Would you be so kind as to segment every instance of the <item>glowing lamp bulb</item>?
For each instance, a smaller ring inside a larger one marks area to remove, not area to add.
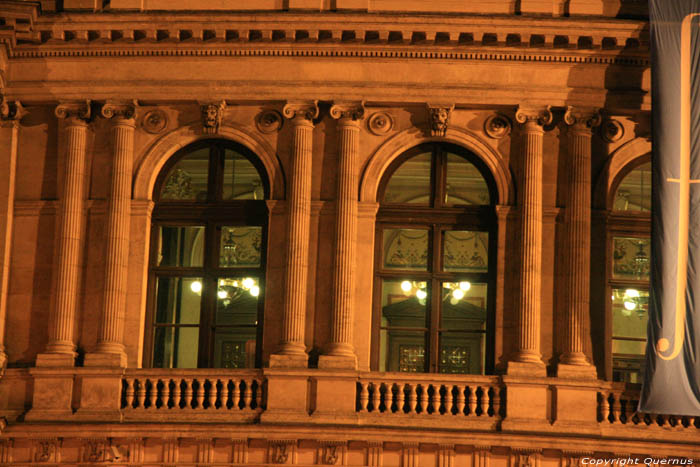
[[[255,297],[259,296],[260,290],[259,286],[255,285],[253,285],[250,289],[249,291],[251,295]]]
[[[630,301],[624,301],[623,305],[626,310],[632,311],[636,308],[636,304],[634,302]]]
[[[425,299],[427,297],[427,293],[425,290],[421,289],[420,289],[416,291],[416,297],[421,300]]]
[[[199,281],[193,281],[190,286],[192,292],[196,293],[200,293],[202,290],[202,283]]]
[[[471,287],[471,286],[470,282],[466,281],[463,281],[459,283],[459,289],[463,291],[468,291]]]
[[[242,282],[243,287],[246,289],[251,289],[255,284],[254,280],[251,278],[245,278]]]
[[[228,293],[224,290],[219,290],[217,293],[218,298],[220,299],[224,299],[228,298]]]
[[[410,281],[404,280],[406,281],[401,282],[400,288],[401,286],[402,291],[406,292],[410,292],[411,288],[412,290],[412,285]]]
[[[464,290],[460,289],[462,288],[458,288],[453,290],[452,295],[456,300],[461,300],[465,295]]]
[[[625,291],[625,295],[632,298],[636,298],[640,296],[639,291],[635,289],[626,289]]]

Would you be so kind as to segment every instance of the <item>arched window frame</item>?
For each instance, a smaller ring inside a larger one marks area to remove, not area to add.
[[[202,277],[204,281],[201,297],[197,368],[213,367],[214,324],[213,320],[216,309],[216,279],[226,277],[251,276],[257,279],[260,288],[257,302],[256,345],[254,367],[262,367],[262,353],[267,236],[269,216],[266,200],[270,198],[270,184],[264,165],[257,155],[245,146],[227,139],[204,139],[192,143],[175,152],[162,167],[155,181],[153,191],[154,208],[151,218],[146,320],[143,360],[143,367],[153,367],[156,300],[156,277]],[[166,226],[204,226],[204,261],[202,267],[167,267],[157,265],[160,228]],[[172,168],[189,155],[204,148],[209,148],[209,159],[207,193],[206,200],[184,200],[160,199],[163,186]],[[261,226],[260,267],[238,268],[224,268],[217,265],[220,248],[220,234],[222,226],[233,227]],[[262,183],[263,199],[222,200],[224,164],[224,153],[226,149],[233,150],[251,163],[256,170]]]
[[[487,298],[484,363],[483,373],[492,373],[494,369],[495,303],[496,289],[495,285],[498,237],[495,207],[499,201],[498,191],[493,177],[484,161],[467,149],[451,143],[431,142],[421,144],[404,152],[392,161],[379,182],[377,193],[378,210],[376,219],[374,288],[372,322],[372,351],[371,368],[376,371],[380,369],[380,335],[382,310],[381,281],[386,278],[415,277],[425,278],[430,284],[431,291],[443,282],[453,281],[466,277],[478,277],[487,284]],[[421,227],[429,229],[429,267],[426,273],[385,271],[382,267],[382,254],[383,246],[382,233],[384,229]],[[447,230],[488,231],[488,273],[469,273],[447,272],[438,269],[442,262],[441,233]],[[429,206],[405,203],[388,204],[383,201],[389,181],[403,163],[426,150],[432,152],[431,172],[430,176],[431,196]],[[489,205],[468,205],[446,206],[440,200],[444,199],[445,189],[445,166],[443,156],[448,151],[465,159],[477,168],[487,185],[489,193]],[[438,294],[432,294],[427,308],[429,337],[425,354],[425,372],[432,373],[438,371],[438,336],[440,332],[439,321],[440,299]]]

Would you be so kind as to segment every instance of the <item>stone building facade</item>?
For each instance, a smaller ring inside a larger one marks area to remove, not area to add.
[[[700,462],[700,421],[686,416],[636,413],[645,334],[649,259],[650,78],[646,2],[611,0],[282,0],[193,2],[189,0],[0,0],[0,357],[0,465],[122,465],[139,466],[280,464],[409,467],[580,465],[593,459],[662,458]]]

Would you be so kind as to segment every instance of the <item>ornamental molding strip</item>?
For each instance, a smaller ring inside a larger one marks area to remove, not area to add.
[[[429,114],[429,118],[431,134],[433,137],[437,136],[444,137],[447,131],[449,125],[449,121],[453,110],[454,110],[454,104],[449,105],[441,104],[432,104],[428,103],[427,107]]]

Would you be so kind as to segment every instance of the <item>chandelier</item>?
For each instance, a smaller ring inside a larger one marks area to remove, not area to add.
[[[227,306],[247,293],[254,297],[258,297],[260,293],[260,287],[257,279],[249,277],[243,278],[225,278],[219,279],[217,290],[217,298],[221,301],[224,306]],[[196,280],[190,284],[190,289],[195,293],[200,295],[202,290],[202,281]]]
[[[626,316],[630,316],[635,311],[639,317],[644,316],[648,310],[648,296],[642,296],[639,290],[632,288],[626,289],[614,289],[612,299],[617,302],[622,302],[621,313]]]
[[[455,305],[466,296],[466,293],[471,289],[471,283],[467,281],[462,281],[458,282],[443,282],[443,289],[442,300],[445,301],[449,298],[451,304]],[[401,282],[400,286],[405,296],[415,296],[421,304],[425,304],[427,296],[427,283],[424,281],[415,281],[405,280]]]

